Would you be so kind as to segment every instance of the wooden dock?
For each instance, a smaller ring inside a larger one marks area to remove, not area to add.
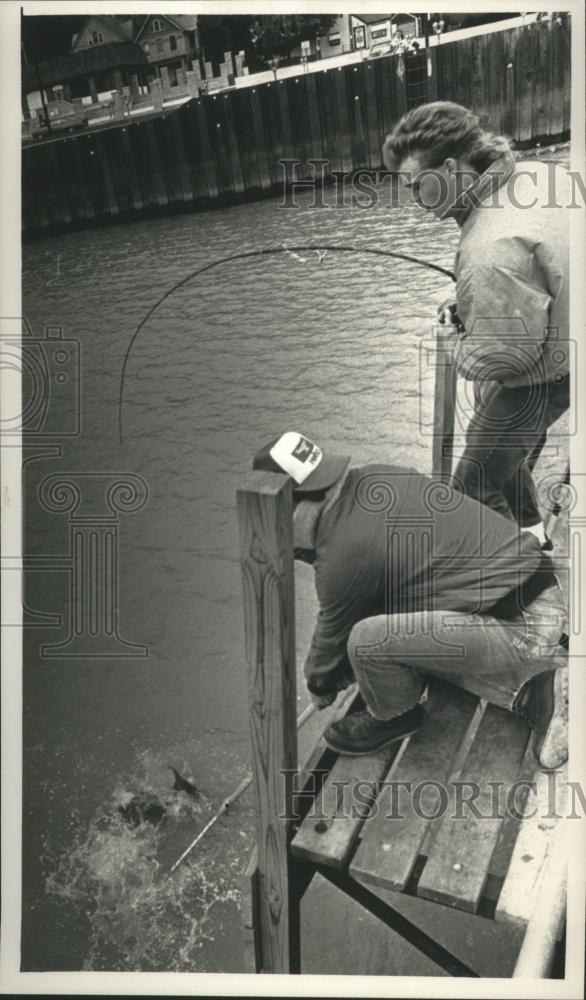
[[[320,736],[306,764],[298,770],[295,718],[296,692],[292,489],[289,477],[255,472],[238,492],[238,500],[257,828],[256,846],[244,878],[244,921],[250,972],[300,973],[301,899],[317,873],[453,976],[476,977],[476,971],[385,901],[397,892],[434,902],[439,912],[448,907],[526,929],[514,976],[548,977],[565,921],[566,866],[564,808],[567,767],[546,773],[537,766],[532,734],[524,720],[438,678],[430,681],[425,725],[408,739],[365,757],[337,756]],[[449,473],[456,385],[445,341],[437,350],[434,470],[444,480]],[[549,526],[562,553],[570,550],[564,535],[570,530],[561,492]],[[353,688],[339,700],[338,715],[351,710],[359,696]],[[473,809],[464,809],[463,788],[478,790]],[[567,651],[561,643],[553,657],[562,665],[567,661]],[[525,817],[524,809],[531,786],[535,796]]]
[[[163,212],[204,208],[218,203],[282,192],[285,173],[280,159],[297,161],[296,176],[301,179],[315,176],[310,160],[326,160],[326,173],[382,169],[381,150],[385,137],[408,108],[429,100],[448,99],[468,105],[490,120],[490,126],[526,146],[568,138],[570,126],[570,16],[561,21],[541,22],[450,42],[449,34],[428,52],[390,56],[198,98],[148,119],[135,118],[22,148],[23,231],[30,235],[67,226],[85,226]]]

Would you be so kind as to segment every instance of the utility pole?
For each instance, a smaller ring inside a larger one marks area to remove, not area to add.
[[[426,67],[427,77],[430,78],[432,74],[431,53],[430,55],[429,35],[431,18],[432,16],[430,12],[425,15],[424,28],[425,54],[426,56]]]
[[[52,131],[49,114],[40,73],[39,64],[36,60],[35,63],[35,68],[37,80],[39,87],[42,104],[46,122],[48,129],[50,135]]]

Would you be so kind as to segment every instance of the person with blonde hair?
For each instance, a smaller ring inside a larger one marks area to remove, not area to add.
[[[483,129],[475,112],[453,102],[440,101],[421,105],[404,115],[386,140],[382,151],[386,168],[397,173],[421,206],[441,220],[455,220],[461,233],[455,264],[457,303],[439,309],[439,322],[453,324],[455,357],[459,375],[474,382],[475,411],[467,429],[465,450],[454,472],[452,485],[535,534],[542,545],[548,547],[532,472],[550,427],[569,406],[569,177],[562,167],[552,163],[516,161],[507,138]]]

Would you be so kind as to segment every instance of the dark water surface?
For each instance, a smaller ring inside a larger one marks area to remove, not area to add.
[[[387,197],[374,209],[311,208],[307,195],[299,210],[283,210],[275,200],[206,213],[130,224],[46,239],[23,249],[24,312],[37,337],[47,323],[63,326],[64,336],[79,339],[81,353],[82,433],[64,444],[62,458],[35,459],[27,466],[28,553],[65,555],[69,548],[68,516],[43,509],[36,494],[41,480],[51,472],[136,473],[148,483],[149,499],[141,510],[120,517],[120,633],[127,641],[148,645],[148,658],[41,659],[39,645],[66,637],[66,629],[39,628],[29,633],[25,673],[25,762],[23,970],[78,969],[237,971],[241,964],[237,882],[253,826],[250,795],[240,800],[197,850],[192,863],[168,879],[166,869],[249,770],[249,747],[234,493],[258,445],[285,429],[300,429],[323,445],[352,453],[357,463],[385,459],[430,470],[431,395],[419,381],[419,350],[439,301],[451,294],[450,280],[408,264],[349,254],[302,252],[220,266],[174,293],[145,325],[130,357],[124,405],[124,446],[117,439],[117,402],[123,359],[133,331],[148,309],[165,290],[196,267],[234,252],[285,244],[335,242],[413,252],[450,268],[457,239],[456,226],[438,223],[413,206],[389,209]],[[28,604],[38,612],[67,614],[67,573],[53,570],[29,574]],[[162,825],[127,826],[117,809],[134,796],[155,798],[167,812]],[[310,573],[300,569],[298,591],[298,658],[301,665],[315,610]],[[197,801],[173,789],[168,763],[193,777],[202,794]],[[300,682],[300,709],[307,701]]]

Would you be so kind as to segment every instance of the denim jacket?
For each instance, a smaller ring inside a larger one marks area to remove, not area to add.
[[[464,329],[456,349],[456,361],[459,373],[466,379],[495,380],[510,386],[563,379],[569,369],[569,224],[571,199],[570,178],[562,167],[554,163],[516,162],[511,158],[502,158],[494,163],[462,196],[458,221],[461,227],[461,236],[455,264],[457,283],[457,310]]]

